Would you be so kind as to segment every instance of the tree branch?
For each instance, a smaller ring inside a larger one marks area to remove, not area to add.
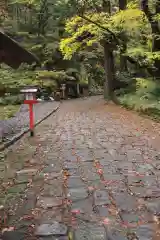
[[[78,16],[85,20],[91,23],[104,30],[105,31],[106,31],[111,34],[111,35],[114,39],[118,46],[120,43],[120,41],[119,40],[113,32],[107,28],[103,26],[98,23],[93,21],[87,17],[83,15],[80,15]]]
[[[156,12],[157,14],[160,13],[160,0],[157,0],[156,5]]]
[[[142,69],[147,69],[148,73],[152,75],[153,73],[153,69],[147,65],[143,65],[143,66],[138,63],[138,61],[137,61],[133,58],[129,56],[126,56],[127,61],[131,63],[132,64],[133,64]]]
[[[153,17],[151,12],[150,12],[148,4],[148,0],[141,0],[141,8],[143,12],[144,12],[150,23],[152,22],[152,17]]]

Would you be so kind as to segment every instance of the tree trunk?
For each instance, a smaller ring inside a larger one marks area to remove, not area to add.
[[[152,30],[152,34],[154,34],[152,44],[152,51],[155,52],[160,51],[160,29],[159,31],[158,21],[156,21],[151,24]],[[155,60],[155,65],[154,63],[155,69],[155,73],[154,71],[155,77],[160,77],[160,60]],[[157,36],[158,34],[159,36]]]
[[[88,78],[88,86],[90,92],[91,90],[93,85],[92,81],[92,77],[90,75]]]
[[[103,0],[102,3],[102,7],[103,11],[104,11],[110,14],[111,12],[111,5],[110,0]]]
[[[122,54],[125,54],[127,49],[127,45],[124,41],[122,48],[121,46],[120,55],[120,71],[122,72],[126,72],[128,70],[127,65],[127,58]]]
[[[160,30],[158,21],[155,20],[154,17],[156,14],[160,14],[160,0],[157,0],[156,3],[156,8],[155,6],[156,11],[154,15],[149,9],[148,0],[141,0],[141,7],[147,18],[151,26],[153,38],[152,36],[152,51],[155,52],[160,51]],[[159,78],[160,76],[160,60],[156,59],[154,64],[155,68],[153,75],[157,78]]]
[[[110,45],[106,42],[104,42],[104,61],[105,75],[104,92],[104,97],[105,99],[112,100],[113,98],[114,83],[115,79],[115,73],[114,60],[113,51],[110,47]]]
[[[126,9],[127,4],[127,0],[119,0],[119,10],[122,10]]]
[[[124,33],[122,37],[123,43],[123,44],[120,51],[120,71],[123,72],[127,71],[127,58],[122,54],[126,53],[127,47],[127,43],[126,43],[127,41]],[[119,0],[119,10],[125,10],[127,5],[127,0]]]
[[[104,98],[108,100],[113,100],[114,83],[115,81],[115,70],[114,61],[113,50],[109,44],[104,40],[103,46],[104,48],[104,64],[105,74],[104,91]],[[111,14],[111,4],[110,0],[103,0],[102,4],[103,10],[104,11],[110,14]]]

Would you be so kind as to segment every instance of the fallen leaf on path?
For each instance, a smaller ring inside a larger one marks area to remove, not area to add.
[[[109,218],[105,218],[102,222],[104,224],[108,225],[110,223],[110,219]]]
[[[34,219],[34,216],[32,215],[25,215],[19,219],[21,220],[19,221],[24,220],[30,220]]]
[[[90,192],[94,191],[95,189],[93,186],[89,186],[88,189]]]
[[[2,229],[2,234],[4,234],[4,232],[8,232],[16,230],[15,229],[15,227],[10,227]]]
[[[101,168],[97,170],[97,173],[101,175],[103,174],[103,170]]]
[[[79,209],[73,209],[71,212],[71,213],[76,214],[80,214],[81,212],[81,210]]]
[[[0,210],[3,210],[4,208],[4,206],[2,205],[0,205]]]

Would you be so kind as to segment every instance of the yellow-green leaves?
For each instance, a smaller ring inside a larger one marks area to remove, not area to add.
[[[110,20],[113,25],[113,29],[114,31],[118,30],[119,32],[122,31],[123,31],[129,34],[130,35],[132,35],[132,32],[138,31],[138,29],[143,25],[144,27],[147,22],[142,11],[138,9],[127,9],[123,11],[120,11],[114,15],[112,16]]]
[[[80,46],[80,43],[76,42],[74,42],[74,38],[71,37],[71,38],[62,39],[60,43],[60,49],[63,55],[64,55],[64,59],[69,59],[69,60],[71,59],[73,54],[77,51]]]
[[[156,14],[153,18],[154,21],[160,21],[160,13]]]
[[[139,7],[139,0],[133,0],[127,4],[127,9],[138,9]]]
[[[110,41],[111,34],[106,30],[102,28],[108,29],[121,40],[122,33],[125,33],[126,38],[133,37],[139,39],[142,32],[149,31],[149,25],[147,20],[143,12],[137,7],[138,2],[137,0],[131,2],[133,3],[127,6],[129,7],[125,10],[117,12],[113,15],[110,16],[108,13],[86,13],[86,17],[92,21],[95,22],[93,23],[91,22],[84,19],[78,16],[73,17],[66,22],[66,27],[65,29],[68,34],[68,38],[62,39],[60,45],[60,49],[65,59],[71,59],[73,55],[80,50],[85,49],[86,47],[90,47],[95,43],[97,43],[105,37],[106,41],[108,37]],[[87,37],[83,36],[87,34],[85,33],[89,33]],[[97,26],[95,23],[97,23],[102,27]]]
[[[60,43],[60,49],[64,56],[64,59],[71,59],[74,53],[75,53],[80,49],[82,49],[88,46],[88,47],[93,45],[93,43],[96,43],[102,39],[103,35],[103,31],[98,27],[95,24],[88,22],[80,17],[77,16],[67,21],[65,30],[69,35],[69,37],[65,39],[62,39]],[[101,17],[106,17],[106,14],[101,15],[99,14],[88,14],[87,17],[92,20],[95,21],[99,21],[103,22],[105,20]]]

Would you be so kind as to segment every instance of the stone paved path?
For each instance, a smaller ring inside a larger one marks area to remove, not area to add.
[[[7,240],[33,239],[46,240],[60,239],[92,240],[160,240],[159,230],[160,208],[160,152],[158,148],[160,138],[159,133],[159,125],[113,105],[105,105],[103,100],[99,97],[90,97],[92,98],[73,100],[64,102],[58,112],[49,118],[37,128],[37,133],[35,139],[24,138],[7,152],[4,160],[7,166],[1,185],[1,197],[4,208],[0,210],[3,217],[1,223],[3,231],[2,239]],[[12,169],[12,176],[6,174],[10,170]],[[10,232],[3,229],[7,227]]]

